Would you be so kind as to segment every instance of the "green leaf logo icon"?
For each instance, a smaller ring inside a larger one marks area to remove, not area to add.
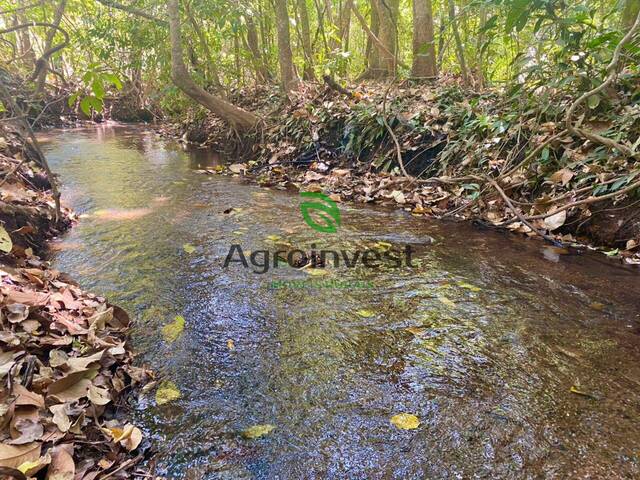
[[[326,233],[336,233],[337,229],[341,222],[341,217],[340,212],[335,202],[326,195],[316,192],[300,192],[301,198],[317,199],[322,201],[306,201],[300,204],[300,209],[303,217],[308,226],[319,232]],[[318,211],[315,216],[324,222],[318,223],[310,214],[314,210]]]

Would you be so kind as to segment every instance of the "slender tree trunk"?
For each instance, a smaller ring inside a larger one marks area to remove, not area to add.
[[[16,36],[19,40],[19,53],[25,65],[28,65],[28,68],[33,68],[37,60],[36,55],[31,42],[30,34],[28,29],[23,29],[16,32]],[[28,23],[23,11],[19,11],[13,17],[13,24],[14,26]],[[19,5],[22,7],[26,5],[26,1],[22,0]]]
[[[46,79],[48,68],[48,58],[46,64],[41,66],[35,79],[36,88],[35,89],[35,94],[38,95],[43,91]],[[57,27],[59,26],[66,7],[66,0],[60,0],[51,23]],[[43,52],[46,52],[52,48],[54,38],[57,32],[57,28],[52,28],[47,31]]]
[[[434,36],[434,29],[432,5],[432,0],[413,0],[413,55],[412,76],[418,78],[432,78],[437,76]]]
[[[252,56],[254,66],[258,79],[263,82],[267,82],[271,79],[271,75],[263,59],[260,49],[257,29],[254,20],[251,16],[246,16],[247,36],[247,44]]]
[[[395,76],[397,63],[397,54],[396,31],[399,6],[399,0],[372,0],[372,9],[376,12],[379,23],[379,31],[378,38],[381,44],[376,46],[378,50],[377,65],[375,61],[376,57],[372,57],[372,64],[370,67],[370,76],[374,78],[385,78]]]
[[[459,64],[463,80],[465,86],[469,86],[469,76],[465,58],[463,44],[460,35],[456,16],[454,0],[448,0],[448,7],[449,17],[456,46],[456,51]]]
[[[284,91],[288,93],[297,88],[299,84],[299,80],[294,68],[290,40],[289,19],[287,7],[287,0],[274,0],[274,4],[277,30],[278,51],[281,77],[281,84]]]
[[[208,42],[200,26],[193,15],[187,1],[185,4],[185,12],[189,21],[190,22],[202,48],[205,54],[206,64],[205,77],[207,81],[212,83],[216,90],[222,90],[222,84],[220,80],[219,72],[217,66],[213,60],[213,57],[209,47]]]
[[[477,61],[477,74],[480,88],[484,88],[486,84],[486,80],[484,64],[484,54],[483,50],[486,38],[483,31],[487,21],[487,9],[484,5],[480,7],[479,30],[477,37],[477,45],[476,49]]]
[[[640,0],[626,0],[624,4],[624,8],[622,14],[622,26],[624,31],[628,31],[633,25],[640,10]]]
[[[210,94],[197,84],[190,75],[184,63],[183,55],[179,6],[179,0],[167,0],[167,9],[169,20],[171,51],[171,74],[175,85],[191,98],[231,125],[235,129],[241,131],[247,131],[256,126],[259,121],[259,117],[232,104],[219,97]]]
[[[366,53],[367,65],[367,69],[370,71],[378,68],[379,62],[378,48],[374,44],[374,40],[379,34],[379,21],[376,9],[374,8],[371,2],[370,13],[370,25],[368,28],[365,23],[361,23],[364,30],[369,29],[367,37]],[[347,0],[353,8],[354,13],[359,20],[361,15],[355,10],[355,5],[353,4],[353,0]]]
[[[351,20],[351,9],[348,1],[344,1],[344,2],[340,11],[340,40],[342,47],[343,51],[349,51],[349,43]]]
[[[297,0],[297,7],[300,23],[300,36],[304,57],[304,63],[303,76],[305,80],[312,81],[316,78],[313,69],[313,57],[311,40],[309,16],[307,4],[306,0]]]

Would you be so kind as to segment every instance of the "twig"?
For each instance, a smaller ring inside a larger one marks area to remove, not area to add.
[[[640,187],[640,181],[637,181],[621,190],[604,195],[595,197],[589,197],[585,199],[569,203],[551,212],[543,214],[525,217],[528,220],[543,219],[569,209],[582,205],[595,203],[628,193]]]
[[[555,238],[539,230],[528,221],[525,217],[513,204],[511,200],[505,193],[495,180],[489,179],[490,184],[496,189],[507,205],[512,211],[520,220],[520,221],[534,232],[546,240],[553,243],[558,243]]]
[[[101,480],[105,480],[113,476],[117,473],[134,465],[140,462],[144,457],[143,455],[139,455],[129,460],[120,465],[120,466],[111,472],[103,476],[99,477]]]
[[[25,159],[22,159],[11,171],[6,174],[4,179],[1,181],[0,182],[0,187],[6,183],[6,182],[10,176],[12,176],[20,167],[25,161]]]
[[[408,178],[412,178],[407,172],[404,165],[402,157],[401,147],[399,142],[395,134],[387,121],[386,116],[386,112],[387,98],[390,90],[394,83],[392,79],[384,94],[382,108],[382,117],[384,125],[388,131],[393,140],[395,144],[397,157],[400,169],[403,175]]]

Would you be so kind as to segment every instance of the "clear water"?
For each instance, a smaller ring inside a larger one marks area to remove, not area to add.
[[[397,211],[341,204],[342,224],[336,235],[316,233],[302,221],[297,194],[248,186],[237,179],[199,174],[196,169],[221,161],[212,153],[186,151],[142,128],[105,126],[50,133],[42,137],[53,168],[62,177],[65,201],[84,217],[54,248],[54,267],[72,273],[81,284],[127,309],[137,321],[132,340],[140,361],[177,385],[181,398],[157,407],[152,393],[141,401],[135,417],[159,452],[157,473],[172,479],[229,479],[640,478],[640,274],[592,255],[572,256],[544,247],[541,242],[458,224],[430,221]],[[223,269],[224,259],[234,243],[247,251],[309,248],[313,242],[317,247],[347,250],[413,246],[415,268],[336,268],[326,277],[313,277],[304,270],[281,267],[260,275],[235,263]],[[273,280],[330,280],[370,282],[367,288],[273,288]],[[166,341],[161,329],[178,315],[187,319],[184,333],[174,342]],[[399,430],[389,420],[401,411],[418,416],[422,423],[416,430]],[[276,428],[259,439],[243,438],[241,431],[264,423]],[[195,247],[193,254],[184,250],[185,243]]]

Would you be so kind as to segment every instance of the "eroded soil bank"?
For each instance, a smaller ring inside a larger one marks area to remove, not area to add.
[[[136,469],[149,445],[140,428],[129,422],[127,404],[133,392],[149,382],[150,372],[132,365],[133,357],[128,340],[130,320],[126,312],[101,296],[85,291],[69,276],[53,268],[45,258],[48,241],[69,228],[74,220],[73,213],[67,209],[56,212],[50,184],[43,170],[35,164],[31,145],[10,128],[1,128],[0,133],[0,314],[0,426],[0,475],[16,479],[34,478],[91,480],[97,478],[137,478]]]
[[[196,109],[181,115],[182,122],[162,131],[192,143],[226,149],[235,144],[230,154],[235,172],[250,176],[261,184],[324,192],[342,200],[400,206],[416,215],[472,220],[531,236],[540,236],[560,246],[592,246],[617,256],[625,263],[640,264],[640,215],[637,192],[640,178],[635,161],[619,152],[567,131],[565,120],[572,98],[552,89],[540,89],[530,94],[494,90],[470,91],[461,87],[456,79],[444,77],[435,84],[413,84],[406,82],[393,87],[372,83],[358,85],[347,95],[324,86],[309,84],[285,102],[274,89],[243,90],[232,95],[232,101],[263,116],[264,122],[256,133],[243,143],[216,118]],[[620,139],[629,146],[640,135],[640,111],[637,104],[637,75],[623,71],[618,84],[601,102],[582,111],[581,127]]]

